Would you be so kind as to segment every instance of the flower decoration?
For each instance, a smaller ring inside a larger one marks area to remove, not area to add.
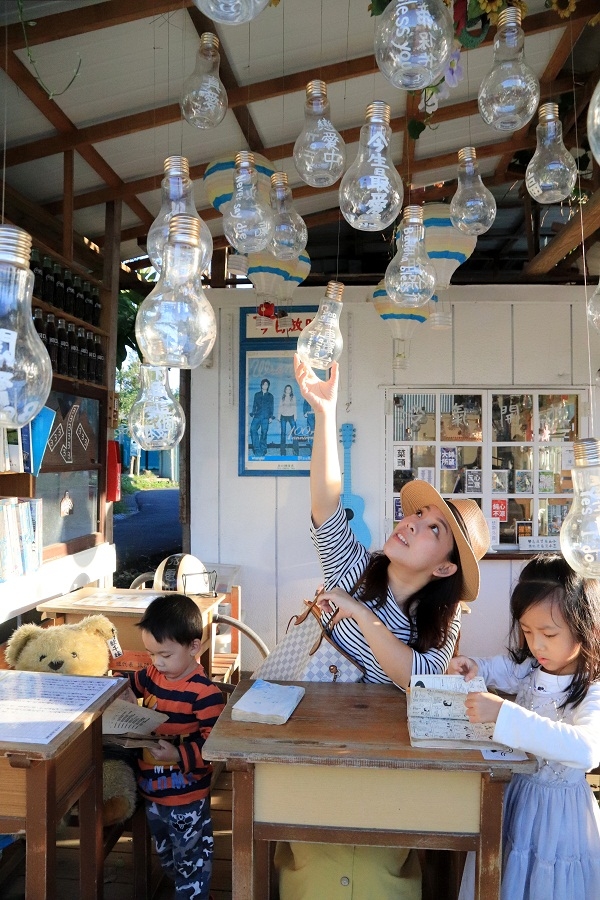
[[[568,18],[575,11],[576,5],[576,0],[551,0],[550,7],[557,12],[558,15],[562,18]]]

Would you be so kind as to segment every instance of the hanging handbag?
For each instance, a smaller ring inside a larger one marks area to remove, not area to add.
[[[328,627],[321,623],[321,613],[316,604],[319,595],[319,591],[313,601],[303,608],[300,614],[293,616],[289,623],[284,637],[260,665],[251,677],[266,680],[328,682],[339,682],[352,683],[361,681],[365,673],[365,669],[336,644]]]

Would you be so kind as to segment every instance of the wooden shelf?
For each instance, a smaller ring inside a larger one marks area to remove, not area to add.
[[[36,479],[33,475],[26,473],[9,472],[7,473],[0,473],[0,496],[7,497],[34,498],[36,487]]]
[[[86,331],[90,331],[104,337],[109,337],[109,333],[105,330],[73,315],[60,308],[46,302],[34,295],[32,299],[32,306],[41,308],[44,312],[54,314],[56,318],[64,318],[66,322],[71,322],[80,327],[84,327]]]

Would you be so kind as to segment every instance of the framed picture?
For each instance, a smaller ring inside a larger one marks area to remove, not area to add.
[[[509,474],[509,470],[496,469],[492,471],[492,491],[495,493],[508,493]]]
[[[305,476],[309,474],[314,428],[314,414],[309,404],[302,398],[294,376],[293,359],[299,334],[315,315],[317,307],[288,307],[285,319],[266,320],[257,314],[256,308],[241,308],[240,313],[239,417],[239,474],[253,476]],[[317,371],[324,379],[327,373]]]
[[[533,493],[533,474],[532,470],[518,469],[515,472],[515,493]]]
[[[520,520],[522,521],[517,520],[515,524],[516,528],[516,534],[517,542],[522,538],[527,538],[533,536],[533,521]]]
[[[481,469],[466,469],[465,474],[465,487],[466,493],[480,493],[482,490],[482,476]]]

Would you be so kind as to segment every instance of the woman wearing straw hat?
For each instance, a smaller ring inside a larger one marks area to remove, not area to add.
[[[366,669],[365,681],[407,687],[412,674],[444,673],[455,647],[460,625],[460,601],[474,601],[479,591],[479,561],[491,542],[485,518],[475,501],[466,498],[445,502],[432,485],[418,480],[407,483],[400,493],[404,517],[378,553],[370,553],[354,537],[341,504],[341,478],[337,442],[336,411],[339,367],[334,362],[329,379],[323,382],[296,355],[295,372],[301,393],[316,413],[310,475],[312,534],[321,562],[326,587],[318,602],[324,613],[332,614],[334,640]],[[416,900],[422,896],[417,854],[406,849],[306,844],[279,844],[275,862],[280,871],[280,900],[343,900]]]

